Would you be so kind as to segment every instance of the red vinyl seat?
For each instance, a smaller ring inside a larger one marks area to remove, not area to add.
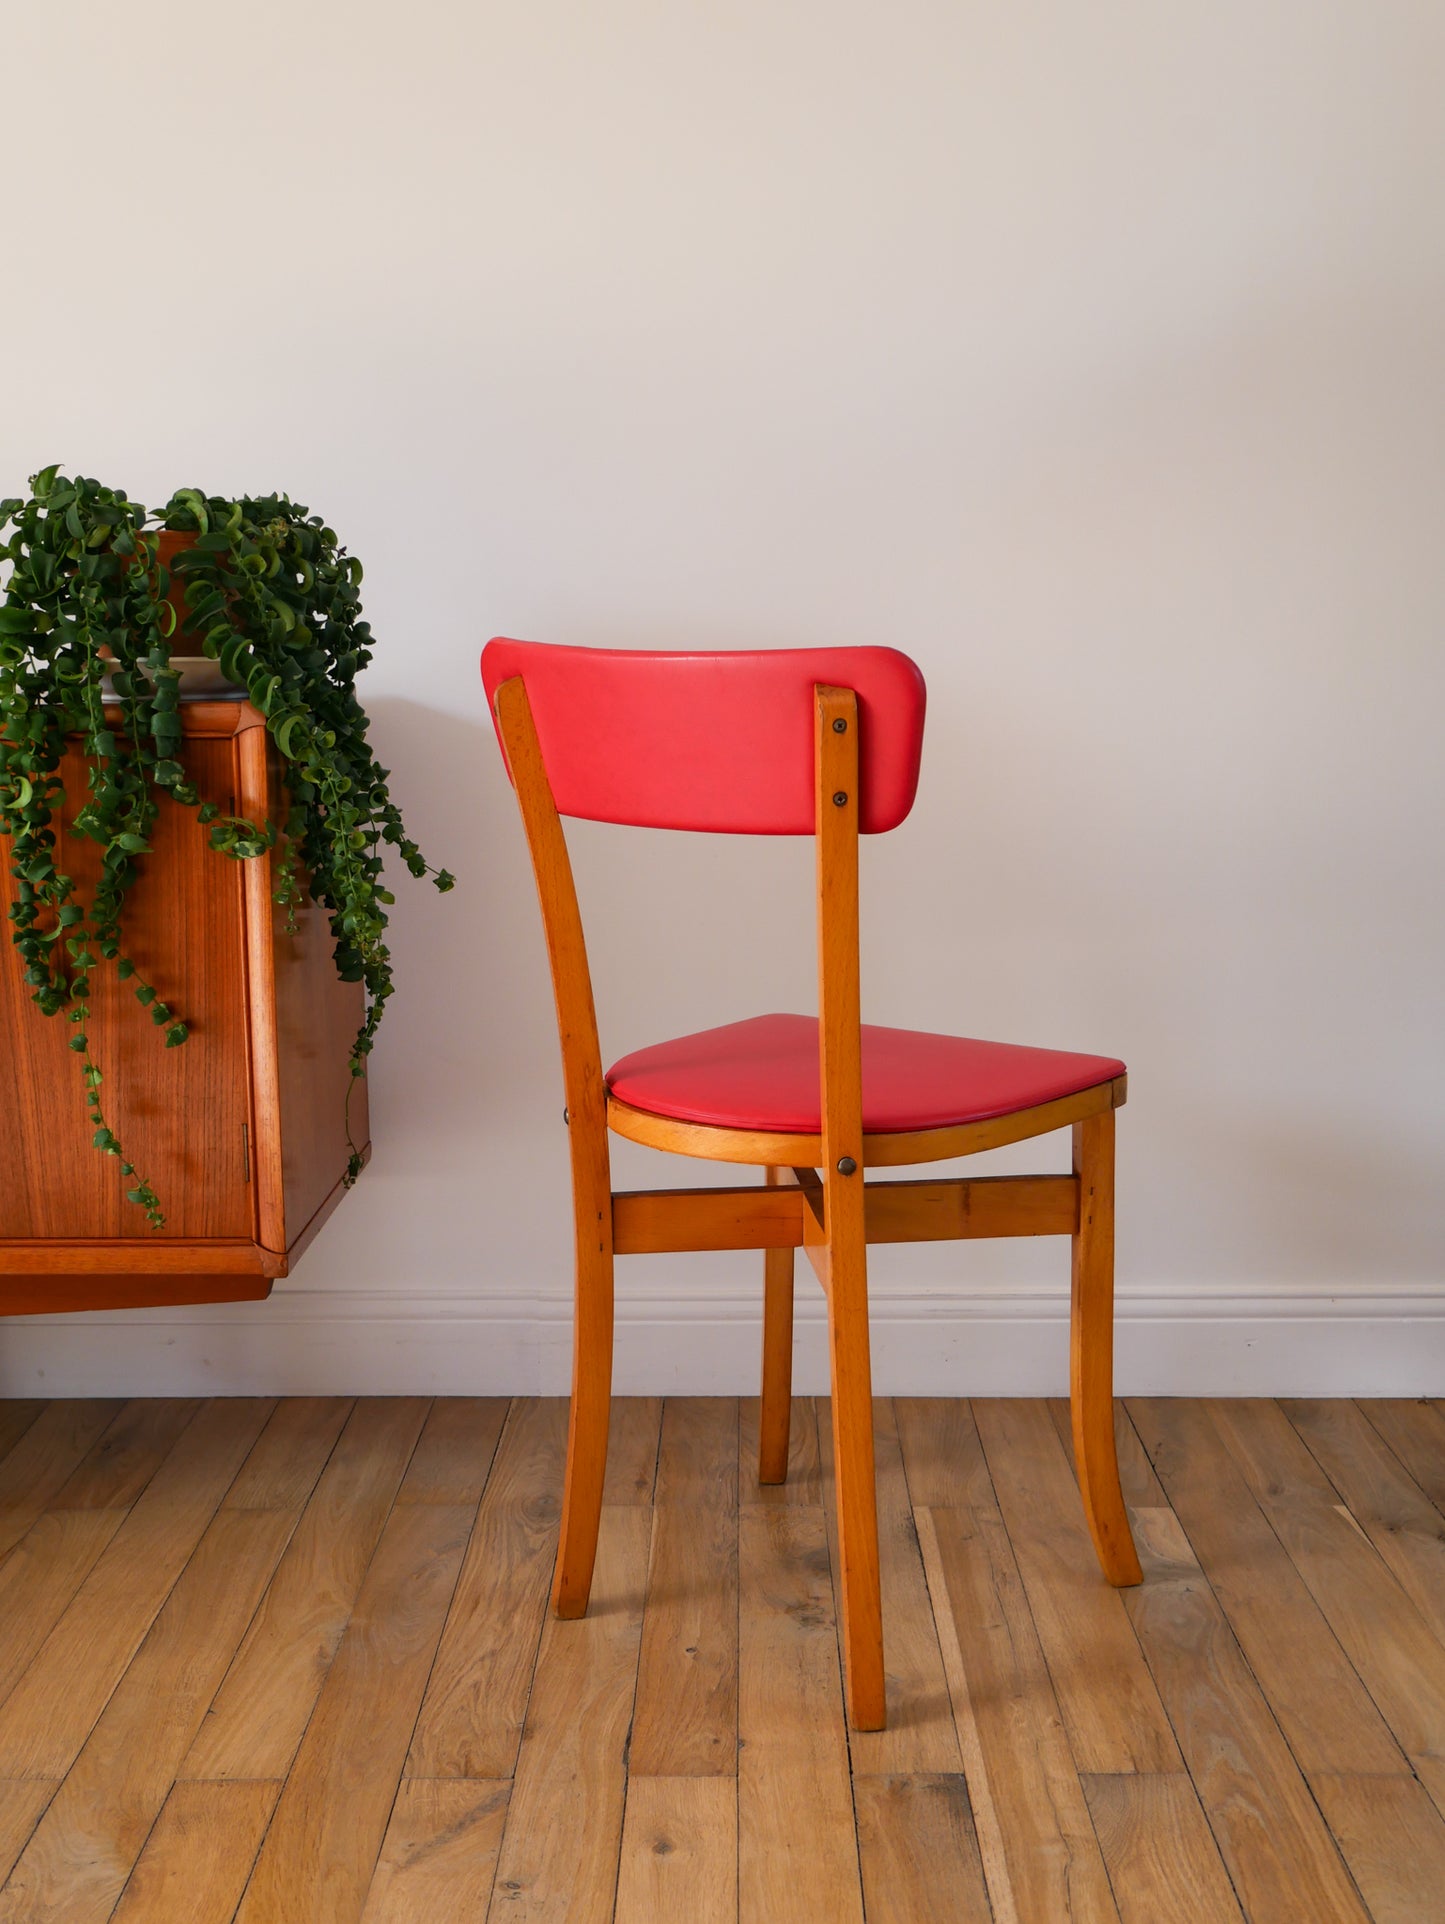
[[[770,1014],[710,1029],[638,1050],[618,1060],[605,1077],[611,1094],[629,1107],[677,1120],[725,1128],[813,1134],[821,1129],[818,1022],[814,1016]],[[1083,1091],[1125,1074],[1124,1064],[1115,1059],[864,1024],[861,1028],[862,1126],[867,1134],[922,1131],[1004,1116]]]

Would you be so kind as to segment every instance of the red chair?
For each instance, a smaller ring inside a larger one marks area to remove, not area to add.
[[[1118,1479],[1112,1414],[1114,1111],[1125,1099],[1125,1066],[1116,1060],[860,1025],[857,835],[897,827],[914,801],[924,716],[923,678],[907,656],[879,647],[685,655],[585,649],[494,639],[482,654],[483,678],[526,828],[550,954],[564,1071],[576,1228],[575,1336],[567,1469],[552,1605],[562,1618],[586,1613],[600,1517],[611,1393],[614,1254],[754,1247],[766,1251],[759,1480],[785,1480],[791,1405],[793,1248],[808,1255],[827,1296],[847,1698],[856,1728],[883,1728],[885,1701],[874,1476],[866,1243],[1054,1233],[1072,1236],[1071,1398],[1075,1459],[1086,1515],[1104,1574],[1116,1586],[1142,1581]],[[820,1016],[768,1015],[639,1050],[603,1073],[585,945],[560,816],[725,833],[816,835]],[[865,1167],[930,1163],[1065,1127],[1073,1129],[1072,1175],[864,1183]],[[764,1168],[766,1186],[613,1193],[608,1129],[657,1149]]]

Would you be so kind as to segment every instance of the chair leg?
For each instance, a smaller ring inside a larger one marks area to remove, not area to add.
[[[763,1343],[759,1427],[759,1483],[780,1485],[786,1481],[789,1450],[793,1351],[794,1261],[792,1248],[764,1251],[764,1298]],[[769,1166],[766,1172],[767,1186],[781,1186],[785,1172]]]
[[[1073,1238],[1071,1318],[1071,1415],[1076,1469],[1087,1520],[1102,1570],[1110,1584],[1121,1587],[1140,1584],[1142,1576],[1119,1480],[1113,1410],[1114,1181],[1115,1115],[1111,1109],[1073,1125],[1073,1167],[1079,1183],[1079,1223]]]
[[[830,1248],[828,1297],[835,1483],[841,1575],[844,1672],[850,1721],[858,1730],[879,1730],[885,1726],[886,1700],[884,1676],[865,1245],[860,1234]]]
[[[610,1249],[585,1248],[579,1234],[575,1305],[573,1370],[565,1480],[558,1552],[552,1591],[552,1607],[559,1618],[578,1618],[586,1614],[596,1553],[605,1476],[610,1409],[613,1337],[613,1261]]]

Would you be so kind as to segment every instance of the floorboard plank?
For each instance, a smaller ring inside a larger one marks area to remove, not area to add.
[[[0,1400],[0,1463],[47,1407],[44,1399],[11,1399]]]
[[[1439,1807],[1445,1811],[1445,1651],[1368,1538],[1338,1502],[1338,1495],[1278,1405],[1267,1401],[1224,1399],[1211,1405],[1212,1416],[1253,1491],[1391,1730]]]
[[[126,1515],[197,1412],[201,1400],[154,1399],[128,1403],[79,1464],[47,1508],[0,1566],[0,1702],[8,1696],[124,1521]]]
[[[820,1506],[747,1502],[740,1508],[739,1911],[742,1924],[862,1924],[863,1912],[826,1525]]]
[[[874,1399],[875,1458],[886,1686],[887,1727],[881,1732],[849,1732],[852,1774],[951,1776],[962,1769],[939,1641],[924,1574],[892,1399]],[[830,1398],[817,1398],[819,1448],[824,1480],[824,1512],[828,1527],[836,1615],[841,1608]]]
[[[549,1616],[541,1639],[488,1918],[496,1924],[608,1924],[613,1917],[625,1800],[627,1743],[635,1690],[650,1536],[650,1513],[638,1505],[604,1508],[590,1606],[585,1618],[565,1621]]]
[[[731,1776],[644,1777],[632,1775],[628,1785],[615,1916],[620,1924],[737,1924],[737,1783]]]
[[[961,1774],[871,1775],[855,1779],[855,1804],[860,1858],[868,1924],[990,1924],[991,1914],[966,1785]]]
[[[344,1636],[325,1677],[236,1918],[242,1924],[358,1924],[380,1853],[428,1676],[455,1588],[475,1510],[473,1501],[456,1504],[399,1500],[378,1541]],[[434,1473],[425,1457],[418,1478]]]
[[[820,1507],[823,1497],[817,1409],[813,1397],[793,1397],[791,1407],[787,1479],[780,1485],[761,1485],[758,1479],[759,1425],[759,1403],[757,1397],[739,1400],[739,1502],[748,1505]]]
[[[407,1765],[407,1774],[427,1778],[449,1777],[508,1778],[513,1773],[555,1558],[567,1428],[567,1404],[560,1398],[514,1399],[495,1455],[422,1708]]]
[[[1163,1507],[1167,1501],[1141,1439],[1123,1401],[1116,1400],[1114,1408],[1116,1444],[1121,1486],[1128,1506]],[[1071,1475],[1075,1475],[1070,1403],[1067,1398],[1049,1399],[1048,1410],[1064,1448]]]
[[[0,1557],[4,1556],[27,1532],[124,1407],[120,1400],[51,1401],[0,1462]]]
[[[1442,1644],[1442,1663],[1445,1667],[1445,1514],[1434,1504],[1355,1405],[1342,1399],[1327,1402],[1316,1399],[1282,1402],[1280,1406],[1398,1582]]]
[[[1082,1781],[1123,1924],[1242,1924],[1242,1914],[1216,1844],[1189,1777],[1182,1771],[1164,1774],[1085,1775]]]
[[[0,1780],[0,1887],[4,1884],[58,1787],[55,1782],[36,1779]]]
[[[50,1510],[127,1510],[132,1507],[203,1406],[204,1399],[141,1398],[128,1401],[46,1507]]]
[[[333,1436],[329,1423],[309,1434],[282,1405],[246,1459],[253,1472],[242,1484],[243,1508],[222,1501],[0,1895],[0,1917],[8,1924],[35,1924],[64,1917],[66,1924],[101,1924],[108,1918],[170,1793],[175,1774],[293,1531],[313,1483],[320,1474]],[[257,1491],[282,1487],[291,1498],[286,1508],[254,1508]],[[284,1460],[288,1472],[283,1486],[276,1473]]]
[[[272,1782],[225,1781],[175,1783],[111,1918],[114,1924],[230,1924],[282,1786]]]
[[[511,1783],[477,1780],[404,1778],[401,1782],[363,1914],[363,1924],[451,1924],[451,1920],[481,1919],[490,1898]]]
[[[1422,1785],[1412,1777],[1320,1776],[1312,1785],[1331,1829],[1376,1924],[1424,1924],[1445,1912],[1445,1822]]]
[[[1408,1774],[1409,1764],[1223,1442],[1204,1402],[1194,1399],[1136,1399],[1130,1407],[1191,1548],[1302,1770],[1310,1776],[1322,1771]]]
[[[260,1607],[252,1621],[178,1775],[185,1778],[261,1780],[284,1779],[317,1700],[429,1409],[426,1398],[377,1398],[358,1401],[325,1466]]]
[[[669,1399],[662,1421],[650,1558],[629,1766],[633,1778],[677,1778],[737,1774],[738,1602],[737,1399]]]
[[[934,1609],[948,1612],[961,1656],[971,1717],[975,1723],[1002,1836],[1012,1902],[1022,1924],[1117,1924],[1117,1912],[1021,1580],[998,1512],[955,1508],[929,1511],[943,1587]]]
[[[1398,1399],[1363,1399],[1357,1405],[1437,1508],[1445,1513],[1445,1414],[1434,1402]]]
[[[1125,1599],[1236,1892],[1251,1924],[1368,1924],[1367,1915],[1282,1734],[1172,1509],[1140,1508],[1135,1513],[1136,1539],[1146,1580]]]
[[[605,1505],[652,1504],[654,1497],[664,1399],[657,1397],[627,1397],[614,1400],[609,1437],[603,1501]]]
[[[1048,1413],[1036,1399],[974,1399],[973,1410],[996,1497],[1019,1569],[1078,1771],[1091,1774],[1172,1773],[1184,1769],[1178,1747],[1123,1602],[1100,1572],[1073,1476]]]
[[[0,1711],[0,1777],[58,1778],[70,1768],[115,1687],[129,1665],[275,1406],[269,1399],[215,1399],[199,1412],[142,1494]]]

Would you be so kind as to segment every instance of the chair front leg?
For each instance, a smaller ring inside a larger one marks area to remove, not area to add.
[[[1073,1165],[1079,1188],[1079,1220],[1073,1239],[1071,1311],[1071,1415],[1076,1470],[1087,1520],[1101,1567],[1109,1583],[1121,1587],[1140,1584],[1142,1575],[1119,1480],[1113,1411],[1115,1112],[1110,1109],[1073,1125]]]
[[[835,1483],[841,1577],[844,1672],[850,1721],[858,1730],[879,1730],[885,1727],[886,1703],[883,1652],[865,1243],[860,1219],[853,1231],[830,1241],[828,1300]]]
[[[578,1220],[573,1366],[566,1469],[558,1554],[552,1592],[553,1611],[561,1618],[578,1618],[586,1614],[597,1547],[607,1455],[613,1353],[613,1262],[610,1233],[604,1240]]]
[[[791,1247],[764,1251],[764,1297],[763,1342],[759,1428],[759,1482],[768,1486],[786,1482],[789,1451],[793,1348],[794,1259]],[[767,1167],[766,1182],[769,1187],[781,1186],[788,1179],[781,1168]]]

